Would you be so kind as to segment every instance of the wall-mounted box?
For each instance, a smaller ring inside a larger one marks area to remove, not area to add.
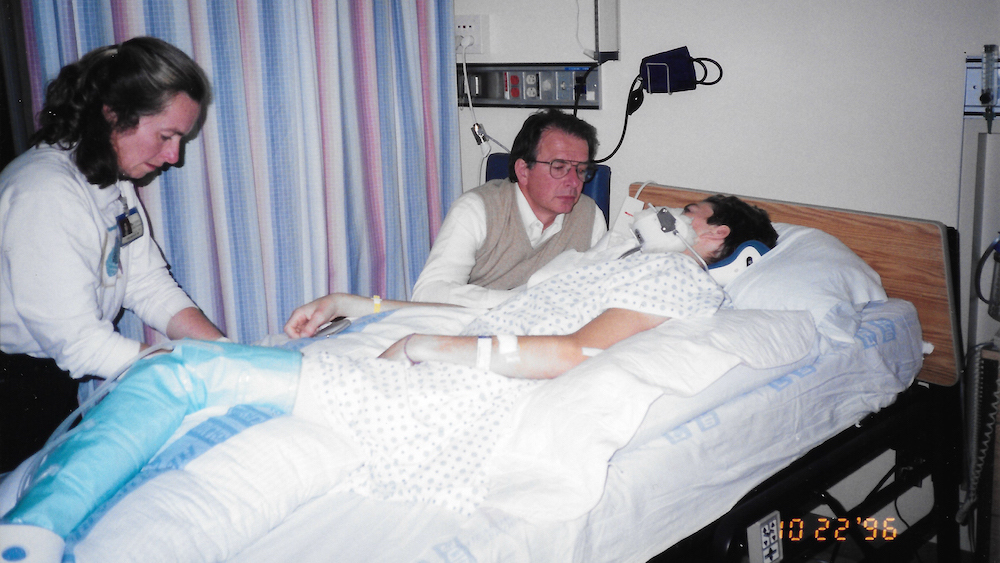
[[[469,106],[469,100],[466,93],[466,69],[473,107],[550,107],[592,109],[599,109],[601,101],[600,90],[600,70],[596,64],[586,63],[528,63],[512,64],[479,63],[457,66],[459,106]]]

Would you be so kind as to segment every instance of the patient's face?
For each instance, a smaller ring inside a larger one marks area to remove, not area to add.
[[[553,178],[550,173],[548,164],[536,163],[530,167],[521,159],[514,164],[520,188],[535,214],[545,227],[549,226],[558,214],[569,213],[578,200],[584,184],[576,173],[571,172],[558,179]],[[569,161],[574,163],[587,162],[589,157],[589,147],[587,141],[558,130],[549,129],[543,132],[539,141],[536,160],[547,162],[558,159]]]
[[[696,234],[700,234],[706,230],[709,226],[707,222],[710,217],[714,214],[714,209],[710,203],[706,202],[690,203],[684,207],[684,214],[692,219],[692,227]]]
[[[686,205],[684,209],[684,214],[692,219],[691,228],[695,232],[696,238],[693,247],[701,256],[707,260],[717,252],[730,232],[729,227],[724,225],[712,225],[707,222],[714,214],[714,208],[711,203],[703,201]]]

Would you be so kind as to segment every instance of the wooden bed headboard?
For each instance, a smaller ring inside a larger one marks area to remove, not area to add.
[[[808,226],[822,230],[838,238],[871,266],[881,277],[883,286],[889,296],[911,301],[917,309],[924,340],[934,345],[934,351],[925,357],[918,379],[935,384],[949,386],[957,382],[961,363],[958,315],[952,297],[953,282],[947,228],[939,222],[805,205],[772,200],[740,197],[745,201],[765,209],[773,221]],[[706,191],[669,187],[651,183],[642,188],[639,199],[652,205],[679,208],[714,194]],[[634,196],[643,184],[635,183],[630,186],[630,195]]]

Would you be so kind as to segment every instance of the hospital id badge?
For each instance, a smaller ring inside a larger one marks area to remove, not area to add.
[[[117,223],[121,239],[121,247],[126,246],[143,235],[144,229],[142,221],[137,209],[133,207],[126,213],[121,214],[117,218]]]

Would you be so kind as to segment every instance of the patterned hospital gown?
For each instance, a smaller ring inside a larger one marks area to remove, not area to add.
[[[412,366],[399,362],[375,359],[357,360],[321,353],[305,359],[303,375],[310,374],[325,406],[328,424],[348,428],[364,451],[365,461],[349,478],[351,490],[385,500],[429,502],[466,514],[471,513],[488,492],[485,466],[505,429],[513,407],[522,394],[542,382],[507,378],[487,371],[440,362],[426,362]],[[724,292],[691,258],[677,254],[635,254],[625,259],[588,266],[555,277],[515,297],[469,324],[464,334],[561,335],[574,332],[608,308],[622,308],[674,318],[711,315],[724,303]]]
[[[568,334],[574,332],[608,309],[619,308],[674,318],[712,315],[723,303],[726,294],[692,258],[676,253],[648,254],[637,253],[623,259],[599,263],[558,275],[514,297],[471,323],[465,330],[465,335],[490,334],[541,335]]]

